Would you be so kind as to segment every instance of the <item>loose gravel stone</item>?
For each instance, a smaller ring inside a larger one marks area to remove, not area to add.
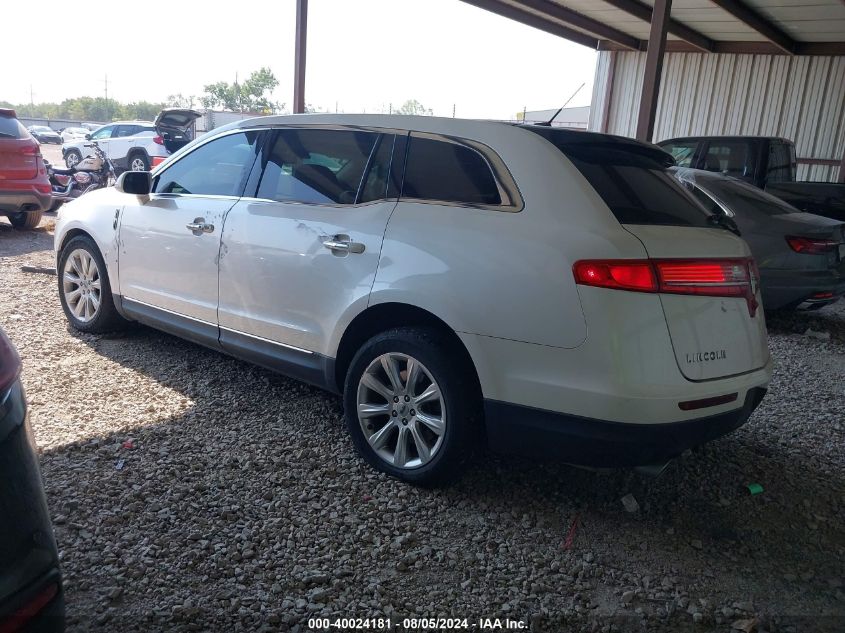
[[[20,266],[53,266],[48,218],[38,231],[17,232],[0,219],[0,322],[21,352],[30,411],[65,577],[69,630],[158,631],[306,631],[308,617],[440,616],[520,618],[542,631],[617,631],[619,611],[649,632],[677,631],[754,620],[774,631],[761,614],[845,616],[841,563],[845,555],[845,308],[839,305],[810,314],[771,317],[768,325],[776,372],[764,402],[745,427],[675,461],[658,480],[645,480],[626,471],[593,472],[535,460],[486,456],[451,489],[430,491],[406,486],[372,471],[355,454],[343,426],[339,398],[142,326],[102,337],[70,331],[60,309],[54,276],[21,272]],[[628,494],[638,501],[639,511],[630,514],[619,501]],[[747,484],[763,484],[764,493],[751,496]],[[829,338],[804,336],[807,330],[830,333]],[[571,549],[563,546],[576,517]]]

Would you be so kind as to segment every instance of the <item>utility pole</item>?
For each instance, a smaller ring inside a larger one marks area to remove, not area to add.
[[[452,118],[455,118],[456,114],[456,104],[453,103]]]
[[[32,84],[30,84],[30,104],[33,109],[34,109],[34,105],[33,88]]]
[[[392,103],[389,103],[389,114],[392,114]]]
[[[111,119],[110,112],[109,102],[108,97],[108,76],[106,72],[104,80],[104,92],[106,117],[109,121]]]

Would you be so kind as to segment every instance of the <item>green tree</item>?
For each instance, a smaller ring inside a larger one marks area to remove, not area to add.
[[[205,108],[219,108],[239,112],[260,112],[269,114],[279,112],[284,108],[284,104],[271,101],[269,96],[279,83],[269,68],[263,67],[251,73],[247,79],[241,84],[236,81],[232,84],[222,81],[204,86],[205,95],[199,99]]]
[[[193,95],[187,96],[182,95],[182,93],[178,93],[167,97],[166,104],[167,107],[189,108],[194,108],[199,99]]]
[[[408,115],[433,116],[433,110],[426,108],[417,100],[407,100],[395,111],[397,114]]]

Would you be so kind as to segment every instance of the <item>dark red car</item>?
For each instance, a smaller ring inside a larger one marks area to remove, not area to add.
[[[6,215],[14,227],[30,229],[38,225],[44,211],[51,207],[51,187],[38,143],[23,125],[18,121],[14,110],[0,109],[0,215]]]

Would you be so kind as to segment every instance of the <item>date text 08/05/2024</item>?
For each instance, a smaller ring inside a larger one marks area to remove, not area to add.
[[[507,618],[480,618],[473,620],[466,618],[404,618],[400,620],[395,620],[391,618],[311,618],[308,622],[308,630],[333,630],[338,631],[371,630],[402,631],[427,630],[528,630],[528,625],[525,621]]]

